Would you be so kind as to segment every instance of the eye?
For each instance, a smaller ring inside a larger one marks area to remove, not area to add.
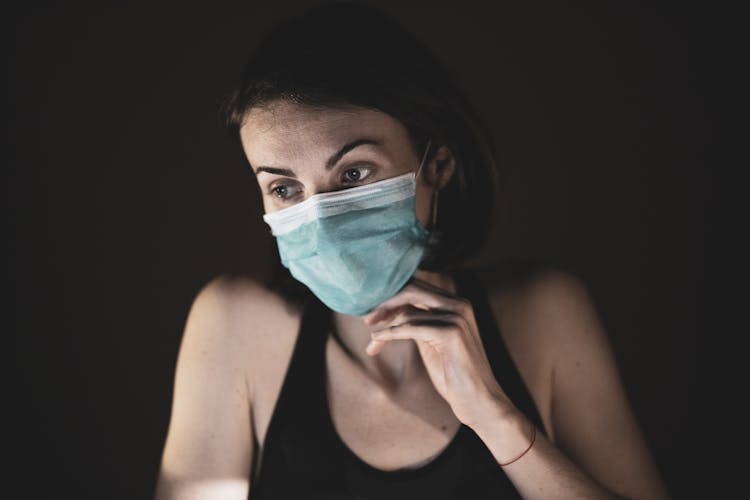
[[[372,169],[369,167],[358,167],[354,168],[349,168],[344,171],[343,180],[345,182],[352,183],[356,183],[368,177]]]
[[[271,196],[285,202],[297,197],[299,193],[299,188],[297,188],[292,184],[276,183],[269,188],[268,193]],[[358,184],[364,179],[370,176],[372,168],[363,166],[364,167],[355,167],[346,169],[343,173],[342,178],[342,183],[347,184]]]
[[[291,185],[285,184],[276,184],[270,188],[269,193],[272,196],[277,198],[281,200],[287,200],[295,196],[296,191]]]

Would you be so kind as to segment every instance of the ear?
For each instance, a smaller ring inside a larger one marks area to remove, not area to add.
[[[438,191],[442,190],[448,183],[454,173],[456,163],[455,158],[451,150],[446,145],[441,145],[427,166],[428,168],[428,174],[432,187]]]

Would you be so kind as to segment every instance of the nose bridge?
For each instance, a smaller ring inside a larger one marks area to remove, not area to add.
[[[303,175],[297,178],[297,180],[304,191],[304,201],[314,195],[332,192],[341,189],[336,184],[334,179],[327,176],[326,175],[309,177]]]
[[[336,184],[330,185],[322,180],[316,183],[319,184],[312,187],[307,191],[304,199],[308,199],[310,197],[314,195],[346,190],[348,188],[344,186],[337,186]]]

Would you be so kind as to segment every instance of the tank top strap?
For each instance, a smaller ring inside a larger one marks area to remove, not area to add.
[[[286,475],[289,470],[304,474],[304,480],[321,484],[336,481],[334,470],[324,465],[332,461],[329,452],[330,438],[319,431],[326,428],[325,412],[321,411],[325,402],[321,400],[324,388],[325,365],[322,359],[331,319],[327,308],[313,295],[304,301],[296,340],[266,433],[261,459],[252,472],[253,481],[249,498],[260,499],[270,498],[277,498],[278,492],[299,486],[288,483]]]
[[[294,415],[300,408],[317,409],[320,404],[320,381],[324,379],[325,369],[325,364],[321,362],[320,353],[324,351],[326,340],[332,325],[332,319],[329,311],[315,295],[310,295],[303,305],[298,333],[276,406],[275,413],[285,415]],[[319,417],[319,412],[308,412],[307,417]]]
[[[473,307],[479,331],[492,371],[503,390],[517,408],[536,424],[538,431],[545,432],[544,426],[538,410],[526,386],[516,365],[512,359],[505,343],[500,333],[496,317],[489,302],[488,293],[484,284],[478,277],[475,270],[465,268],[454,271],[453,275],[458,289],[464,298],[468,299]]]

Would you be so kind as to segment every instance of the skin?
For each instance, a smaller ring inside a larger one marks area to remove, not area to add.
[[[388,115],[372,110],[354,108],[333,112],[279,102],[270,107],[251,110],[240,133],[244,150],[252,167],[269,166],[291,168],[298,177],[293,179],[264,171],[255,174],[261,190],[264,210],[267,214],[288,207],[314,194],[332,191],[385,179],[417,170],[421,159],[414,152],[405,128],[401,123]],[[418,356],[413,342],[392,343],[384,350],[382,342],[373,342],[373,352],[380,352],[374,359],[366,355],[365,349],[370,343],[370,329],[361,318],[334,312],[334,320],[346,349],[351,352],[369,375],[383,385],[397,387],[413,374],[409,369],[415,367]],[[433,192],[442,188],[448,181],[456,165],[447,148],[442,147],[437,153],[435,160],[421,170],[417,179],[416,214],[421,224],[427,228]],[[384,146],[361,145],[344,156],[334,169],[327,171],[320,167],[343,144],[360,137],[377,138]],[[450,278],[440,274],[417,270],[415,276],[440,287],[455,290]],[[359,182],[352,181],[358,174]]]
[[[337,433],[358,458],[383,471],[421,465],[440,453],[462,423],[472,428],[492,453],[506,473],[524,498],[669,498],[626,397],[606,334],[583,284],[572,275],[558,271],[542,272],[519,284],[496,283],[488,287],[488,295],[501,335],[539,410],[548,437],[533,431],[533,425],[513,404],[491,372],[470,302],[457,296],[451,275],[418,271],[401,291],[364,317],[333,313],[340,342],[330,335],[326,347],[327,388],[330,411]],[[196,297],[186,325],[178,359],[172,414],[157,487],[157,499],[210,497],[220,499],[246,498],[249,487],[247,472],[258,457],[252,457],[253,437],[262,445],[294,344],[301,312],[253,280],[222,276],[209,283]],[[315,109],[282,101],[251,110],[239,134],[262,193],[265,213],[283,209],[314,195],[388,178],[418,169],[421,157],[413,149],[403,124],[383,113],[359,108]],[[432,194],[444,187],[457,167],[450,151],[442,145],[418,178],[416,216],[427,228]],[[382,145],[361,145],[348,152],[329,170],[325,163],[341,146],[361,137],[376,138]],[[419,323],[424,319],[440,319],[440,325]]]

